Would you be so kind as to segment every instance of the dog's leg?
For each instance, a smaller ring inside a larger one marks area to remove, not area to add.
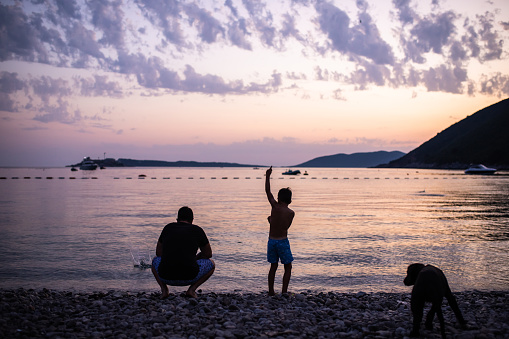
[[[440,324],[440,329],[442,337],[444,339],[446,338],[445,329],[445,324],[442,310],[441,303],[437,305],[436,310],[437,316],[439,320]]]
[[[436,302],[433,302],[432,306],[429,311],[426,317],[425,326],[426,329],[428,330],[432,330],[433,328],[433,321],[435,314],[437,310],[436,306]]]
[[[424,299],[417,298],[413,295],[412,294],[411,303],[411,309],[413,316],[413,328],[411,332],[410,333],[410,337],[419,337],[420,333],[420,325],[423,317],[423,313],[424,305],[425,304]]]

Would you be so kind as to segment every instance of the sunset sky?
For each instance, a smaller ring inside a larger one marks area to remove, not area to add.
[[[318,0],[228,0],[214,1],[138,0],[48,0],[14,1],[0,0],[0,166],[63,166],[79,162],[84,156],[162,160],[214,161],[277,166],[293,165],[324,155],[385,150],[410,151],[454,123],[479,110],[509,96],[509,0],[431,0],[427,1],[393,0],[322,1]]]

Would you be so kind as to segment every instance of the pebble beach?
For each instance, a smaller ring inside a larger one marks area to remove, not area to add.
[[[67,291],[17,289],[13,290],[0,290],[0,337],[5,338],[342,338],[407,338],[411,328],[410,293],[369,293],[303,292],[296,294],[292,293],[270,297],[263,293],[216,293],[199,291],[197,299],[186,298],[183,293],[171,293],[168,299],[160,300],[160,293],[110,291],[82,293]],[[468,325],[467,329],[461,329],[445,299],[443,306],[447,337],[453,338],[509,338],[509,291],[469,291],[454,293]],[[421,329],[421,338],[440,338],[439,325],[435,317],[434,330]]]

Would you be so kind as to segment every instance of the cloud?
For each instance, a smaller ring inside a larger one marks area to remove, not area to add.
[[[20,96],[19,91],[24,91],[24,96],[27,100],[22,110],[30,112],[38,112],[33,119],[37,121],[45,123],[52,122],[57,122],[65,124],[72,124],[80,122],[84,120],[103,120],[99,115],[92,117],[82,116],[79,108],[72,109],[69,103],[70,97],[78,95],[87,96],[104,96],[117,98],[121,98],[123,95],[122,89],[118,83],[111,81],[105,76],[95,76],[91,78],[83,78],[75,77],[72,82],[61,78],[54,78],[47,76],[33,77],[28,80],[23,80],[19,78],[17,73],[4,72],[0,72],[0,111],[15,112],[20,111],[19,102],[13,99]]]
[[[410,4],[411,0],[393,0],[393,3],[396,8],[398,12],[398,17],[400,21],[401,22],[405,25],[406,24],[412,24],[417,17],[417,15],[414,10],[410,7]]]
[[[282,7],[266,1],[252,0],[225,0],[223,7],[191,1],[164,0],[136,0],[132,2],[91,0],[83,3],[75,0],[19,2],[12,6],[0,5],[0,61],[15,60],[36,62],[61,67],[75,67],[87,70],[91,75],[82,77],[79,94],[86,96],[111,96],[117,98],[124,95],[119,84],[98,76],[99,72],[110,72],[129,76],[153,95],[159,90],[224,95],[234,95],[256,93],[275,93],[282,89],[301,87],[299,81],[310,79],[340,82],[357,90],[366,90],[371,86],[426,86],[427,90],[461,93],[478,79],[471,79],[466,71],[474,58],[483,63],[505,58],[502,31],[508,29],[509,23],[504,21],[495,22],[497,15],[494,10],[475,17],[466,17],[456,11],[443,11],[437,2],[432,2],[431,12],[420,15],[410,0],[393,0],[394,18],[398,20],[392,30],[401,37],[398,44],[390,45],[383,35],[376,16],[365,0],[356,0],[355,14],[345,10],[340,2],[295,0],[290,0]],[[309,60],[322,57],[329,61],[341,60],[336,69],[329,64],[313,70],[293,69],[276,70],[264,80],[250,81],[241,74],[236,79],[228,78],[219,71],[195,71],[202,68],[194,64],[206,58],[209,51],[216,51],[220,48],[240,48],[249,57],[260,51],[278,54],[291,47],[301,48],[301,57]],[[16,105],[12,95],[2,95],[3,107],[12,110]],[[436,73],[444,83],[440,84],[430,78]],[[335,97],[332,91],[328,98]]]
[[[492,13],[486,12],[486,14],[482,16],[478,16],[480,22],[481,28],[479,32],[480,38],[484,43],[484,47],[485,53],[481,55],[481,61],[488,61],[498,59],[501,57],[503,50],[503,40],[498,37],[498,33],[495,31],[493,31],[493,27],[494,17]]]
[[[15,112],[17,111],[16,105],[15,101],[11,99],[10,94],[22,90],[25,86],[23,82],[18,77],[17,73],[5,72],[0,72],[0,111]]]
[[[61,98],[61,97],[70,95],[72,93],[70,84],[65,80],[60,78],[56,79],[46,76],[41,76],[43,77],[35,78],[29,81],[29,84],[32,89],[34,94],[41,98],[44,103],[49,103],[51,98],[54,97]]]
[[[463,92],[463,82],[467,80],[467,74],[466,70],[458,66],[453,67],[449,67],[445,65],[441,65],[440,67],[434,68],[430,68],[423,72],[422,80],[429,91],[441,91],[458,94]]]
[[[286,77],[287,79],[296,80],[306,80],[307,78],[306,74],[305,73],[288,72],[286,73]]]
[[[326,33],[331,43],[331,49],[344,53],[368,58],[377,64],[393,64],[394,60],[391,47],[381,37],[378,28],[367,11],[367,3],[359,0],[357,3],[362,12],[359,15],[359,24],[350,28],[350,18],[345,12],[330,3],[324,2],[319,3],[315,6],[319,16],[318,21],[321,30]]]
[[[65,100],[59,99],[55,105],[47,105],[44,109],[44,113],[36,115],[34,118],[34,120],[45,123],[57,122],[65,124],[73,124],[82,120],[81,113],[78,109],[71,113],[69,105]]]
[[[275,48],[279,48],[279,44],[276,40],[276,30],[273,26],[273,18],[272,13],[268,10],[263,2],[256,0],[243,0],[243,4],[245,8],[249,14],[249,16],[253,23],[254,27],[259,34],[260,42],[266,46]]]
[[[386,84],[386,80],[390,79],[390,71],[387,67],[363,61],[362,60],[356,70],[351,73],[347,81],[354,85],[356,90],[366,90],[371,83],[377,86],[382,86]]]
[[[483,75],[480,81],[480,92],[483,94],[494,95],[498,97],[505,97],[509,96],[509,76],[502,74],[499,72],[493,76],[489,77],[487,75]]]
[[[162,32],[165,38],[171,43],[177,46],[185,46],[184,34],[181,26],[180,17],[181,7],[179,1],[173,0],[136,0],[136,2],[144,14],[148,21],[154,23]]]
[[[336,100],[345,101],[346,99],[343,95],[341,89],[337,89],[333,91],[333,98]]]
[[[441,54],[446,46],[451,43],[451,37],[455,31],[455,26],[453,22],[456,18],[456,15],[450,11],[449,12],[433,15],[417,22],[417,23],[410,31],[411,39],[407,40],[406,53],[409,56],[411,60],[418,63],[422,63],[426,60],[423,56],[424,53],[432,52],[436,54]]]
[[[24,88],[24,83],[18,78],[18,74],[17,73],[5,72],[0,72],[0,92],[5,93],[12,93],[16,91],[18,91]]]
[[[77,19],[77,20],[81,19],[80,9],[75,0],[58,0],[54,1],[56,2],[58,9],[58,14],[63,17]]]
[[[320,28],[328,37],[332,44],[333,49],[340,52],[348,52],[349,36],[349,27],[350,19],[346,13],[328,2],[320,2],[315,6],[318,14],[318,23]]]
[[[91,78],[75,78],[75,85],[80,88],[81,95],[86,96],[103,96],[115,98],[119,98],[123,97],[123,93],[121,87],[117,82],[109,81],[107,76],[102,76],[96,75]]]
[[[212,43],[217,41],[218,37],[224,37],[225,31],[220,22],[211,15],[210,12],[198,7],[196,4],[191,4],[186,6],[185,7],[185,11],[193,25],[195,25],[199,30],[199,35],[202,40],[207,43]]]
[[[350,51],[358,55],[366,57],[372,60],[375,64],[382,65],[392,65],[394,62],[394,58],[391,47],[381,37],[377,27],[368,13],[364,12],[359,15],[360,20],[359,24],[352,28],[349,46]]]
[[[16,56],[23,60],[30,61],[36,61],[38,53],[42,53],[43,48],[41,45],[39,37],[37,33],[30,24],[27,16],[23,11],[21,7],[17,5],[9,6],[0,5],[0,61],[9,60]],[[47,60],[44,56],[40,60]]]
[[[295,38],[296,40],[301,42],[305,44],[307,43],[297,28],[297,23],[298,17],[295,16],[288,13],[284,14],[283,15],[283,20],[281,32],[283,39]]]
[[[232,22],[228,25],[227,34],[228,38],[233,45],[246,50],[252,50],[252,45],[247,38],[249,36],[246,25],[245,20],[241,20]]]
[[[468,57],[467,51],[464,47],[462,43],[458,41],[454,41],[451,46],[450,51],[450,57],[453,62],[456,62],[466,60]]]
[[[104,45],[111,45],[117,47],[123,46],[124,42],[124,27],[123,22],[124,16],[124,12],[122,8],[123,2],[118,0],[105,2],[102,0],[92,0],[87,2],[88,5],[92,13],[92,24],[98,29],[102,31],[103,35],[101,39],[98,42]]]
[[[95,37],[95,32],[86,28],[80,23],[75,23],[72,28],[72,29],[67,32],[67,40],[70,47],[74,48],[74,50],[81,53],[80,57],[85,57],[89,56],[93,57],[97,59],[102,59],[105,57],[101,51],[101,47]],[[79,67],[84,67],[85,65],[81,62],[74,64]]]

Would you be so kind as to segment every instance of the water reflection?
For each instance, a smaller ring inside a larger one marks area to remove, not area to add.
[[[216,273],[207,285],[207,289],[227,292],[232,290],[259,291],[265,289],[268,265],[265,258],[268,229],[266,218],[270,209],[263,190],[263,172],[250,169],[179,169],[142,169],[147,179],[137,180],[139,169],[110,169],[96,173],[98,180],[2,180],[0,186],[3,192],[11,192],[0,197],[0,254],[5,263],[0,269],[0,287],[10,286],[97,289],[112,288],[158,290],[149,270],[134,269],[130,248],[153,251],[158,237],[165,224],[174,220],[179,206],[188,205],[194,209],[196,223],[205,229],[210,239],[217,265]],[[453,289],[509,289],[509,227],[508,218],[509,177],[470,177],[451,171],[413,171],[361,169],[315,169],[311,175],[314,179],[292,180],[285,178],[273,180],[274,190],[291,185],[294,195],[293,207],[296,217],[289,234],[295,261],[290,289],[297,292],[308,289],[342,291],[409,291],[401,282],[408,264],[415,262],[431,263],[444,270]],[[35,170],[13,169],[7,176],[64,176],[60,172],[40,174]]]
[[[488,241],[505,241],[509,240],[509,187],[502,185],[497,186],[487,185],[486,189],[493,189],[496,191],[485,193],[480,193],[462,192],[458,194],[449,193],[448,200],[435,201],[437,215],[436,220],[449,221],[456,234],[472,239],[478,239]]]

